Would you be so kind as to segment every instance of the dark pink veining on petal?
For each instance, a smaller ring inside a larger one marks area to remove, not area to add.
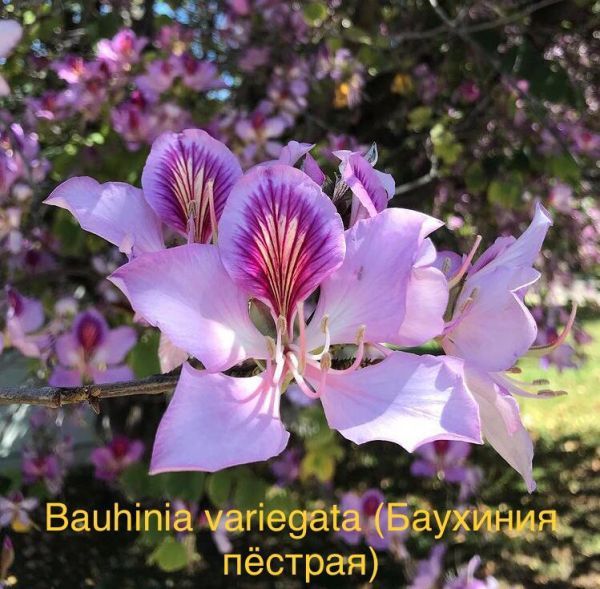
[[[255,296],[269,303],[275,315],[291,319],[297,303],[307,298],[325,277],[341,264],[345,249],[342,223],[331,202],[311,179],[301,171],[285,165],[277,164],[251,170],[234,188],[220,223],[220,245],[224,264],[231,275]]]
[[[146,199],[165,224],[187,236],[191,233],[193,241],[204,243],[210,242],[213,231],[211,220],[211,207],[214,207],[214,213],[217,221],[219,219],[232,186],[242,173],[238,161],[228,148],[202,130],[191,129],[178,133],[166,133],[155,142],[143,172],[142,183]]]

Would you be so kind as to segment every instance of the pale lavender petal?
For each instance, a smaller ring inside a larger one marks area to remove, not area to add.
[[[407,287],[405,316],[396,343],[403,346],[418,346],[441,334],[444,328],[444,316],[449,296],[448,285],[446,278],[442,272],[433,266],[420,267],[420,258],[416,262],[409,279]],[[431,241],[425,240],[426,243]]]
[[[101,184],[89,177],[76,177],[66,181],[56,188],[44,202],[70,211],[79,222],[82,228],[103,238],[115,245],[124,253],[130,256],[163,249],[164,245],[160,222],[144,198],[142,191],[127,184],[116,182]]]
[[[552,221],[547,210],[539,202],[536,206],[534,217],[531,223],[524,233],[515,241],[506,247],[491,261],[482,269],[478,271],[478,274],[484,273],[489,273],[502,266],[514,268],[522,266],[532,266],[539,253],[547,232],[552,223]]]
[[[264,358],[266,351],[264,338],[251,322],[248,310],[248,297],[231,279],[223,267],[216,246],[200,244],[190,244],[139,257],[116,271],[109,279],[125,293],[135,311],[151,324],[159,328],[178,347],[199,359],[209,371],[225,370],[249,357]]]
[[[536,487],[532,474],[533,446],[530,436],[522,423],[518,404],[513,397],[503,392],[488,375],[467,365],[465,372],[466,384],[478,402],[483,436],[494,448],[523,478],[530,493],[534,491]]]
[[[127,354],[137,342],[137,332],[131,327],[127,326],[123,326],[108,331],[106,338],[102,346],[99,348],[94,356],[94,362],[100,363],[102,362],[109,365],[121,363]]]
[[[44,312],[42,303],[36,299],[24,296],[13,289],[9,288],[7,293],[9,305],[12,307],[14,316],[18,319],[25,334],[31,333],[40,329],[44,322]]]
[[[170,372],[185,362],[188,358],[188,353],[174,345],[164,333],[161,333],[159,344],[158,356],[161,369],[161,373],[165,373]]]
[[[428,461],[422,460],[417,460],[411,464],[410,472],[414,476],[432,478],[437,475],[437,471],[433,463]]]
[[[370,163],[361,155],[356,153],[349,156],[342,166],[342,178],[349,187],[369,216],[373,216],[387,207],[388,198],[386,190]],[[351,223],[358,221],[358,211],[355,209]]]
[[[131,368],[125,365],[120,366],[113,366],[105,368],[91,367],[90,370],[93,382],[96,384],[106,384],[110,383],[131,381],[135,380],[135,376]]]
[[[395,352],[380,363],[345,374],[328,373],[325,390],[320,394],[328,424],[345,437],[358,444],[376,440],[393,441],[411,452],[420,445],[437,439],[458,440],[481,443],[481,435],[477,403],[463,384],[463,364],[456,359],[446,357],[420,356],[402,352]],[[317,375],[307,369],[306,375],[314,386],[318,386]]]
[[[362,220],[346,232],[346,255],[342,266],[323,282],[315,315],[307,331],[307,340],[311,349],[323,344],[323,335],[320,331],[321,320],[326,314],[329,318],[329,327],[332,343],[354,343],[359,327],[365,325],[365,341],[403,344],[405,337],[401,329],[406,319],[406,339],[415,338],[423,331],[418,327],[411,325],[407,316],[407,297],[415,263],[419,262],[419,255],[427,234],[439,227],[443,223],[424,214],[404,209],[389,209],[370,219]],[[424,338],[435,329],[444,311],[448,293],[440,291],[438,283],[441,279],[432,278],[431,273],[418,272],[410,292],[421,293],[427,286],[436,289],[427,294],[427,308],[436,312],[423,326]],[[410,309],[421,316],[417,301],[410,299]],[[425,287],[415,281],[419,278],[428,283]]]
[[[322,187],[325,182],[326,176],[325,175],[316,161],[308,152],[303,165],[303,171],[317,184]]]
[[[279,163],[285,164],[293,166],[314,147],[314,144],[305,143],[301,143],[293,140],[281,149],[278,159]]]
[[[61,366],[56,366],[53,371],[48,381],[50,386],[63,387],[77,387],[82,385],[82,378],[80,372],[74,369],[68,369]]]
[[[207,132],[197,129],[188,129],[180,133],[165,132],[154,142],[142,175],[142,184],[145,196],[157,215],[165,224],[186,236],[192,231],[193,240],[202,243],[208,243],[213,233],[211,218],[211,207],[214,207],[214,214],[218,222],[232,187],[242,173],[238,160],[224,144],[211,137]]]
[[[8,55],[21,39],[23,30],[20,24],[14,20],[0,20],[0,58],[6,58]]]
[[[456,305],[457,311],[442,341],[445,353],[465,359],[488,371],[498,371],[510,369],[535,341],[537,334],[536,322],[517,293],[520,289],[534,281],[539,274],[531,268],[514,270],[508,267],[499,267],[494,272],[483,274],[477,273],[474,278],[467,281]]]
[[[279,391],[265,387],[263,391],[256,391],[265,384],[264,375],[246,378],[237,378],[195,370],[187,363],[183,365],[181,376],[173,397],[161,421],[156,436],[150,470],[152,474],[164,472],[197,470],[211,472],[236,465],[266,460],[281,453],[287,445],[289,435],[279,418],[278,399]]]
[[[276,315],[282,315],[290,320],[299,302],[305,300],[331,272],[341,265],[345,249],[342,222],[331,201],[312,180],[301,171],[286,165],[275,164],[271,166],[255,167],[239,180],[232,191],[219,225],[219,243],[224,266],[234,280],[252,295],[269,304]]]
[[[79,343],[72,333],[66,333],[58,337],[55,344],[55,351],[60,364],[66,367],[73,367],[79,362],[82,352],[81,347]]]

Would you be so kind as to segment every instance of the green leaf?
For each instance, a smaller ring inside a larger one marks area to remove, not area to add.
[[[209,476],[206,489],[208,497],[214,505],[218,507],[225,506],[229,500],[235,476],[234,470],[229,469],[225,470],[219,471]]]
[[[156,478],[163,491],[164,496],[170,499],[179,499],[191,502],[196,502],[200,500],[203,494],[206,475],[202,472],[173,472],[156,475],[152,478]]]
[[[308,24],[314,26],[318,26],[327,16],[327,9],[326,5],[320,2],[309,2],[304,8],[303,12],[305,20]]]
[[[468,191],[474,194],[481,192],[487,187],[487,178],[484,172],[483,168],[479,162],[475,162],[467,168],[465,175],[465,181]]]
[[[259,503],[265,500],[268,485],[261,479],[250,475],[239,479],[236,485],[233,503],[237,509],[245,510],[256,509]]]
[[[488,188],[487,196],[490,203],[505,207],[515,206],[519,202],[522,192],[522,183],[515,178],[508,180],[493,180],[490,184]]]
[[[158,349],[160,338],[159,332],[155,330],[151,330],[144,333],[130,354],[130,363],[137,378],[143,378],[155,374],[160,373],[160,365],[158,357]]]
[[[564,154],[550,158],[547,162],[548,170],[550,174],[566,182],[570,182],[575,183],[579,181],[581,176],[581,170],[572,157],[568,154]]]
[[[161,498],[163,495],[163,487],[159,478],[148,474],[148,466],[142,463],[137,463],[128,467],[121,475],[119,479],[121,485],[127,497],[132,501],[139,501],[145,498]]]
[[[172,572],[180,570],[186,567],[189,561],[188,552],[183,544],[179,542],[172,536],[168,536],[163,541],[149,557],[147,561],[151,564],[155,564],[163,570],[167,572]]]
[[[420,106],[411,110],[408,115],[408,129],[412,131],[418,132],[426,128],[431,122],[431,118],[433,114],[433,110],[428,106]]]

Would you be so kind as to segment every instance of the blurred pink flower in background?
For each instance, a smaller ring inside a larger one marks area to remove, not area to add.
[[[126,468],[140,460],[144,451],[144,444],[139,440],[131,439],[123,435],[116,435],[106,446],[100,447],[93,450],[91,454],[91,461],[95,468],[95,477],[100,480],[111,482],[115,481]]]
[[[105,319],[98,311],[92,309],[81,313],[75,318],[71,331],[58,337],[55,346],[58,362],[48,382],[53,386],[72,387],[79,386],[86,380],[98,384],[131,380],[134,378],[133,372],[124,362],[126,355],[138,339],[133,327],[123,326],[110,330]]]

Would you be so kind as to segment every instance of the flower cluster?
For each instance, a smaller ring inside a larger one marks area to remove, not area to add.
[[[292,141],[280,151],[279,158],[250,168],[245,174],[233,152],[202,130],[190,129],[180,133],[165,133],[154,143],[142,175],[142,190],[122,183],[101,184],[90,178],[72,178],[58,187],[45,202],[71,211],[84,228],[116,245],[131,260],[111,274],[110,279],[126,295],[138,317],[159,328],[170,349],[169,369],[183,363],[179,384],[157,431],[151,466],[152,473],[181,470],[215,471],[229,466],[268,459],[284,451],[290,436],[280,418],[281,394],[293,387],[310,399],[319,399],[330,427],[357,444],[379,439],[394,442],[410,451],[435,440],[481,443],[484,436],[525,479],[530,491],[534,488],[531,472],[532,448],[512,394],[529,394],[507,375],[534,344],[537,334],[535,320],[522,302],[526,290],[540,275],[532,266],[551,221],[540,204],[528,230],[518,238],[502,237],[473,262],[476,248],[461,258],[457,253],[437,252],[429,235],[443,223],[416,211],[387,207],[395,186],[392,177],[372,168],[373,154],[339,151],[340,178],[329,196],[321,189],[327,179],[309,153],[313,146]],[[407,350],[437,338],[446,356],[418,355]],[[166,247],[163,228],[174,236],[174,247]]]

